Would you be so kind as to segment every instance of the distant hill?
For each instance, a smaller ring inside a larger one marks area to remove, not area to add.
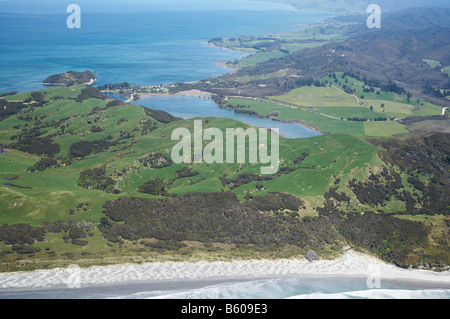
[[[47,78],[43,82],[43,84],[49,86],[70,86],[78,84],[89,84],[89,85],[94,83],[96,79],[94,74],[87,70],[83,72],[69,71],[65,73],[53,75]]]
[[[273,59],[258,64],[253,67],[240,70],[235,74],[239,76],[257,76],[269,74],[282,69],[291,69],[308,78],[320,78],[334,72],[348,72],[354,74],[361,79],[365,78],[381,84],[387,84],[391,81],[404,88],[412,93],[427,99],[431,102],[443,105],[448,105],[450,101],[441,95],[439,90],[448,90],[450,83],[448,74],[442,70],[450,64],[450,22],[446,17],[450,16],[450,9],[422,8],[388,14],[383,18],[382,29],[369,29],[361,24],[360,18],[354,18],[359,22],[350,29],[351,35],[347,40],[339,42],[332,42],[316,48],[305,49],[278,59]],[[431,66],[427,61],[431,60],[442,68]]]
[[[448,6],[449,2],[447,1],[447,7],[436,7],[432,8],[426,7],[420,7],[408,9],[398,12],[391,12],[386,14],[382,27],[391,30],[421,30],[439,27],[450,28],[450,21],[449,17],[450,13],[450,9]]]
[[[299,10],[314,9],[330,11],[347,12],[365,12],[369,4],[376,3],[381,7],[383,11],[398,11],[410,8],[419,7],[450,7],[449,1],[445,0],[431,0],[427,1],[421,0],[411,0],[407,1],[401,0],[377,0],[376,2],[369,0],[270,0],[273,2],[288,4]],[[267,1],[265,0],[257,0],[260,1]]]

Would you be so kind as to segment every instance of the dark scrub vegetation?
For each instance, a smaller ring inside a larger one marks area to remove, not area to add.
[[[342,233],[348,241],[355,245],[366,248],[371,252],[374,253],[384,260],[389,260],[398,266],[409,267],[409,262],[408,258],[411,252],[418,247],[426,245],[428,232],[422,223],[404,220],[387,215],[372,213],[359,214],[358,212],[353,214],[348,214],[346,221],[342,223],[341,230]]]
[[[167,188],[163,181],[159,178],[155,178],[148,181],[142,185],[138,188],[138,192],[148,194],[156,195],[160,195],[161,196],[166,194]]]
[[[284,194],[273,194],[262,196],[259,200],[245,204],[241,204],[235,195],[229,192],[204,194],[190,194],[161,199],[123,198],[106,202],[104,206],[104,213],[110,220],[106,227],[99,226],[108,238],[123,238],[133,240],[145,238],[154,238],[173,241],[194,240],[205,242],[215,242],[243,244],[268,245],[276,247],[281,247],[287,244],[298,245],[302,247],[313,246],[321,247],[325,245],[328,239],[323,234],[333,232],[329,227],[320,228],[318,223],[311,221],[312,226],[308,227],[298,219],[287,214],[276,214],[286,209],[292,209],[296,211],[303,205],[302,201],[290,195]],[[319,232],[314,233],[313,229]]]
[[[78,181],[77,179],[77,184],[81,187],[89,189],[94,189],[103,190],[107,192],[118,192],[115,188],[114,190],[115,182],[111,177],[106,175],[106,169],[104,166],[99,168],[89,169],[81,172]]]
[[[417,208],[407,210],[411,214],[440,214],[449,215],[450,199],[448,195],[450,192],[450,182],[449,178],[450,162],[450,134],[440,133],[437,133],[423,137],[412,137],[405,139],[370,140],[370,142],[383,147],[379,154],[383,161],[389,165],[398,167],[401,171],[410,175],[408,180],[419,193],[414,197],[408,194],[403,194],[410,202],[414,203]],[[418,177],[421,176],[428,176],[426,183],[422,182]],[[399,181],[392,186],[398,189],[400,186]],[[396,180],[400,179],[397,175]]]

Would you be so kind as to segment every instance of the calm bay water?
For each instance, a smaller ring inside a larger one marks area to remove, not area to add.
[[[232,110],[224,109],[219,108],[213,100],[197,97],[173,95],[175,96],[154,95],[150,96],[143,96],[141,100],[132,102],[152,109],[163,110],[177,117],[185,119],[190,119],[198,117],[209,117],[228,118],[237,120],[255,127],[262,127],[272,129],[277,128],[282,136],[286,138],[301,138],[317,136],[321,134],[306,127],[300,124],[276,121],[265,118],[260,118],[249,115],[236,113]],[[115,94],[108,94],[110,97],[123,100],[128,100],[125,98]]]

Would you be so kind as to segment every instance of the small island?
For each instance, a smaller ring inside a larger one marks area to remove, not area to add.
[[[58,74],[50,76],[43,81],[43,85],[48,86],[64,86],[68,87],[77,84],[82,84],[91,85],[96,82],[95,74],[87,70],[83,72],[69,71],[65,73]]]

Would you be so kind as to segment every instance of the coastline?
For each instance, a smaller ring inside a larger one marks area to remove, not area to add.
[[[236,72],[236,69],[229,67],[225,64],[228,62],[222,61],[220,62],[216,62],[216,64],[220,66],[220,67],[226,69],[231,71],[227,74],[231,74]]]
[[[60,86],[64,87],[68,85],[65,83],[50,83],[42,82],[41,84],[44,86]],[[87,83],[83,83],[86,85],[90,85],[94,84],[97,80],[96,79],[92,79]]]
[[[29,272],[0,273],[0,300],[2,293],[12,290],[22,291],[26,289],[75,289],[68,286],[75,284],[76,276],[80,279],[81,288],[75,288],[81,291],[91,289],[101,291],[119,289],[127,287],[131,290],[142,287],[146,288],[150,285],[152,289],[164,290],[185,288],[189,289],[224,283],[252,281],[275,278],[360,278],[364,280],[373,274],[374,269],[380,273],[382,281],[395,280],[411,282],[425,288],[450,287],[449,272],[435,272],[431,270],[403,269],[390,265],[370,256],[351,251],[334,260],[321,260],[313,262],[308,262],[301,257],[289,259],[268,260],[224,261],[209,262],[205,261],[179,262],[156,262],[141,264],[121,264],[106,266],[94,266],[87,268],[59,268]],[[179,95],[203,98],[211,98],[211,93],[198,90],[189,90],[171,94],[164,93],[132,94],[128,102],[139,102],[139,96],[174,96]],[[315,131],[320,132],[317,128],[306,125],[300,120],[296,122]],[[226,62],[216,62],[221,68],[234,70],[226,66]]]
[[[347,251],[344,256],[333,260],[319,260],[310,262],[303,258],[297,259],[263,260],[202,262],[172,262],[136,264],[127,264],[108,266],[94,266],[85,269],[74,266],[65,269],[59,268],[48,270],[38,270],[31,272],[0,273],[0,299],[2,294],[43,289],[67,289],[71,288],[86,289],[96,289],[100,291],[110,290],[114,287],[145,287],[146,291],[169,290],[188,288],[203,287],[219,283],[244,282],[266,279],[295,278],[315,278],[319,279],[334,278],[368,278],[377,274],[381,281],[394,281],[407,282],[417,287],[423,287],[429,289],[450,289],[450,271],[436,272],[431,270],[409,269],[404,269],[385,263],[374,257],[353,251]]]

